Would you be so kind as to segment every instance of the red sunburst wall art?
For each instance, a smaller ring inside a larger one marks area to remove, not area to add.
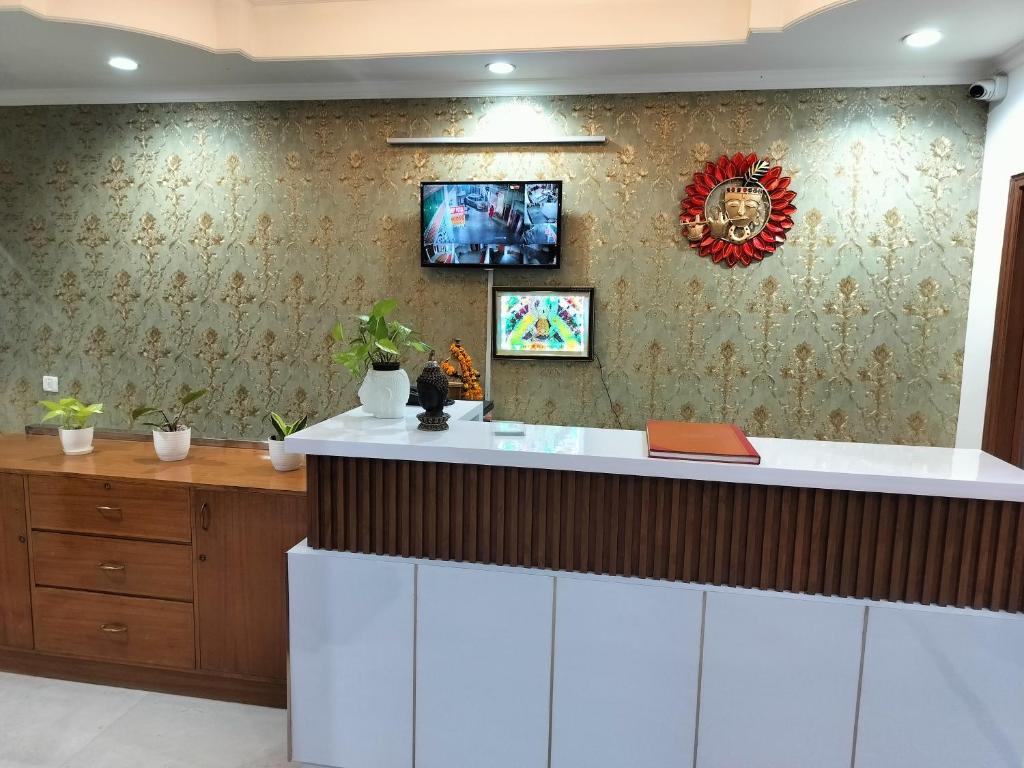
[[[795,192],[789,190],[791,178],[782,176],[782,168],[765,160],[759,160],[756,154],[744,155],[738,153],[731,157],[724,155],[715,163],[708,162],[703,172],[695,173],[691,184],[686,187],[686,198],[682,200],[680,222],[685,236],[700,255],[729,267],[761,261],[784,243],[793,223]]]

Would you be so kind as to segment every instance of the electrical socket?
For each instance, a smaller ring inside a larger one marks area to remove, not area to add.
[[[45,375],[43,379],[42,387],[44,392],[51,393],[59,393],[58,377],[49,375]]]

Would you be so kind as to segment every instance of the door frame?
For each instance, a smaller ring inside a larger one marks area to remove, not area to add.
[[[1011,178],[1000,270],[982,444],[983,450],[1017,466],[1024,466],[1024,172]],[[1021,302],[1022,306],[1015,306],[1014,298]]]

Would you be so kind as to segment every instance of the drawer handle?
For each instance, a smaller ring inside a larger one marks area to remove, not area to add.
[[[123,571],[126,569],[126,565],[122,563],[112,562],[104,562],[97,565],[101,570],[114,572],[115,571]]]
[[[205,531],[209,529],[210,521],[210,509],[208,503],[204,502],[201,507],[200,514],[201,529]]]
[[[128,627],[124,624],[118,623],[112,623],[108,624],[101,624],[100,629],[105,632],[110,633],[124,633],[128,631]]]
[[[115,519],[120,520],[122,517],[122,510],[120,507],[102,506],[97,506],[96,509],[103,517],[110,519]]]

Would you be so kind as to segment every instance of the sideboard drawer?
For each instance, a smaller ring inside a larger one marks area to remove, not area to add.
[[[33,593],[36,649],[40,651],[127,663],[179,668],[195,668],[195,648],[193,606],[187,603],[81,592],[48,588],[36,588]]]
[[[154,485],[72,477],[32,476],[29,480],[29,499],[32,528],[180,542],[190,542],[191,535],[187,489],[160,484]]]
[[[191,547],[183,544],[161,543],[38,531],[32,534],[33,546],[34,579],[37,586],[62,587],[192,602],[193,591]]]

